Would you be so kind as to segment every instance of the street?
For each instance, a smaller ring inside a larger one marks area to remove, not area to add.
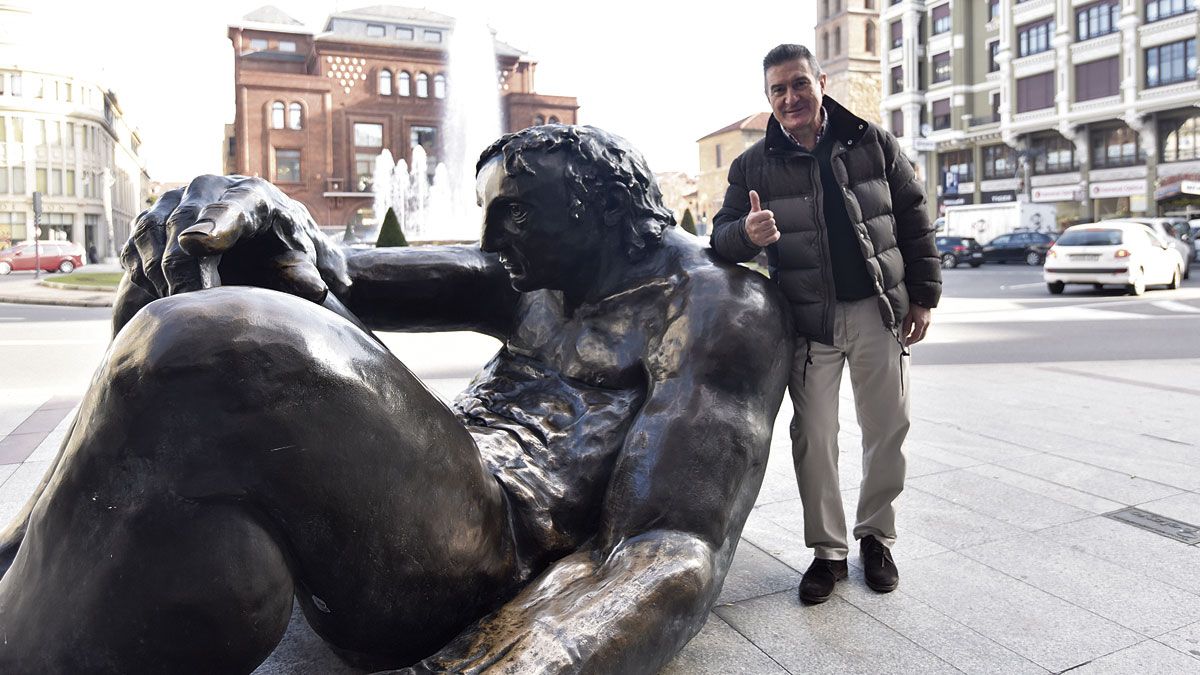
[[[1200,399],[1200,274],[1175,291],[1152,289],[1140,298],[1083,287],[1050,297],[1037,267],[989,265],[944,270],[944,294],[927,341],[913,347],[913,424],[907,441],[908,483],[897,504],[899,536],[895,552],[903,580],[898,590],[884,597],[864,590],[856,550],[851,552],[851,579],[820,607],[801,606],[794,592],[808,561],[787,431],[791,413],[787,401],[776,422],[768,471],[717,605],[703,630],[663,672],[669,675],[740,672],[780,675],[804,672],[1059,672],[1084,666],[1079,672],[1187,672],[1200,663],[1200,458],[1196,432]],[[46,470],[69,425],[69,410],[83,393],[107,346],[109,310],[0,303],[0,522],[14,518]],[[447,398],[457,392],[498,347],[494,339],[473,334],[381,335],[396,354],[437,393]],[[360,673],[340,663],[295,614],[283,644],[255,675]],[[840,416],[843,459],[839,468],[845,512],[853,519],[860,477],[859,431],[846,376]],[[1150,521],[1175,528],[1156,532]]]

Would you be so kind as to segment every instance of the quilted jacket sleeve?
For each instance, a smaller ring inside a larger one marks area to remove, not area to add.
[[[880,130],[886,165],[885,170],[891,196],[898,244],[905,266],[905,282],[911,302],[927,308],[937,307],[941,294],[941,270],[935,242],[935,231],[927,212],[925,190],[910,161],[901,151],[895,137],[886,131]]]
[[[728,175],[728,185],[722,207],[714,218],[711,239],[711,246],[718,256],[730,262],[743,262],[752,260],[762,249],[750,242],[745,231],[745,219],[750,210],[749,193],[745,180],[743,155],[732,161]]]

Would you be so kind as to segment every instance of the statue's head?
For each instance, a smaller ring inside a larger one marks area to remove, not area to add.
[[[601,249],[619,249],[629,260],[637,260],[660,245],[665,229],[674,225],[673,214],[663,206],[660,190],[642,156],[623,139],[593,127],[562,125],[532,127],[502,137],[482,154],[477,167],[479,200],[485,214],[482,249],[499,253],[517,289],[562,288],[574,279],[592,273],[592,263],[602,258]]]

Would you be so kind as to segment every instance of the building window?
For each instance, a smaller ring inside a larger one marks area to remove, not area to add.
[[[999,17],[1000,1],[998,0],[989,0],[988,11],[988,21],[994,21]]]
[[[355,183],[356,191],[361,192],[368,192],[372,190],[373,186],[373,181],[374,169],[378,153],[364,152],[358,152],[354,154],[355,160]]]
[[[50,195],[63,195],[63,172],[59,169],[52,169],[50,176]]]
[[[988,73],[996,72],[1000,69],[997,58],[999,47],[999,41],[993,41],[988,44]]]
[[[250,41],[250,47],[251,51],[266,51],[268,48],[268,41],[263,38],[252,38]]]
[[[874,0],[864,0],[864,8],[871,10],[875,9],[875,4]]]
[[[415,39],[415,32],[413,28],[407,27],[398,27],[395,31],[395,35],[398,40],[411,41]]]
[[[1032,137],[1029,143],[1030,154],[1032,158],[1032,172],[1036,175],[1062,173],[1073,171],[1077,169],[1074,157],[1074,143],[1055,133]]]
[[[1015,175],[1016,163],[1015,153],[1008,145],[1000,145],[986,146],[982,149],[983,179],[1011,178]]]
[[[426,30],[423,33],[423,38],[426,43],[442,43],[442,32],[438,31]]]
[[[1195,10],[1195,0],[1147,0],[1146,5],[1146,22],[1153,22]]]
[[[890,27],[891,49],[897,49],[903,47],[903,24],[901,20],[897,20],[890,23]]]
[[[973,181],[971,149],[952,152],[939,154],[940,176],[939,180],[944,194],[958,194],[958,188],[960,184]]]
[[[411,77],[409,73],[402,70],[397,77],[398,82],[397,91],[398,95],[406,97],[411,95]]]
[[[933,56],[932,63],[933,69],[932,82],[937,83],[947,81],[951,79],[951,64],[949,52],[943,52]]]
[[[544,115],[539,114],[534,117],[533,126],[543,126],[546,122]]]
[[[722,146],[718,143],[715,147],[715,165],[718,169],[723,166]]]
[[[949,3],[944,3],[933,8],[931,12],[933,21],[932,34],[935,35],[951,31],[951,17]]]
[[[1145,49],[1145,86],[1149,88],[1177,83],[1195,79],[1197,74],[1196,38],[1189,39],[1152,48]]]
[[[445,76],[441,74],[435,75],[433,80],[434,86],[434,97],[440,99],[446,98],[446,80]]]
[[[1158,137],[1160,141],[1159,156],[1162,162],[1186,161],[1200,159],[1200,113],[1195,113],[1190,116],[1164,119],[1159,121],[1158,130]]]
[[[902,66],[894,66],[891,70],[891,87],[890,91],[894,94],[903,91],[903,70]]]
[[[1055,21],[1052,17],[1018,27],[1018,56],[1022,57],[1051,50],[1051,42],[1055,29]]]
[[[354,145],[357,147],[383,148],[383,125],[378,123],[355,123],[353,127],[354,137]]]
[[[285,107],[283,103],[279,101],[272,103],[271,114],[271,128],[276,129],[283,129],[285,121]]]
[[[12,181],[11,190],[12,194],[22,195],[26,193],[26,172],[24,168],[19,166],[12,169]]]
[[[560,122],[559,118],[553,115],[551,115],[548,120],[549,125],[550,124],[560,124]]]
[[[1138,135],[1126,125],[1114,128],[1093,130],[1090,135],[1090,163],[1092,168],[1103,168],[1129,166],[1139,163]]]
[[[830,42],[828,33],[822,33],[821,40],[821,59],[830,59]]]
[[[427,98],[429,94],[428,87],[428,75],[424,73],[418,73],[416,77],[416,97]]]
[[[384,38],[386,31],[385,26],[376,24],[368,24],[366,27],[366,36],[370,38]]]
[[[76,172],[73,170],[66,170],[64,175],[65,185],[65,195],[71,197],[76,196]]]
[[[932,102],[932,126],[934,130],[941,130],[951,128],[951,107],[949,99],[942,99]]]
[[[379,77],[379,94],[382,95],[388,96],[392,95],[393,87],[392,88],[393,77],[391,71],[385,68],[380,70]]]
[[[1083,7],[1076,11],[1076,41],[1084,41],[1118,31],[1118,22],[1120,15],[1120,9],[1119,0],[1104,0],[1104,1]]]
[[[288,110],[288,125],[290,129],[298,130],[303,128],[303,119],[302,106],[297,102],[289,103]]]
[[[835,57],[841,54],[841,34],[840,27],[835,27],[833,33],[833,53]]]
[[[278,51],[283,52],[293,53],[297,51],[297,43],[293,41],[280,41],[278,44]]]
[[[1017,104],[1016,108],[1019,113],[1053,107],[1055,89],[1054,84],[1054,71],[1047,72],[1017,80]]]
[[[1117,95],[1119,91],[1120,78],[1119,67],[1119,57],[1114,56],[1110,58],[1076,65],[1074,77],[1075,83],[1075,101],[1083,101]]]
[[[874,54],[877,48],[877,40],[875,26],[871,21],[865,22],[864,35],[864,48],[866,52]]]
[[[22,75],[19,73],[15,73],[11,75],[11,94],[18,97],[23,96]]]
[[[37,168],[35,171],[35,191],[47,194],[48,190],[48,178],[47,169],[41,168]]]
[[[438,153],[437,146],[437,129],[433,127],[423,126],[414,126],[410,128],[410,148],[414,148],[419,145],[425,152],[428,159],[428,166],[431,173],[436,166]]]
[[[275,149],[275,183],[296,183],[301,182],[301,154],[300,150],[288,149]]]

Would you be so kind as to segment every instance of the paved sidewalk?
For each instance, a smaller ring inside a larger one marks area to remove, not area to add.
[[[1196,433],[1200,396],[1200,358],[1168,361],[924,366],[913,369],[913,427],[908,445],[910,482],[899,502],[899,541],[894,551],[901,570],[900,589],[882,596],[866,588],[854,553],[850,581],[839,584],[834,598],[820,606],[800,606],[795,589],[808,563],[787,438],[788,410],[778,417],[768,471],[719,602],[703,630],[663,672],[675,675],[698,673],[1200,673],[1200,442]],[[22,393],[0,390],[0,519],[14,517],[41,478],[66,433],[80,391]],[[386,342],[439,394],[449,396],[467,383],[450,352],[482,359],[494,345],[482,337],[386,335]],[[341,665],[296,614],[283,644],[256,673],[331,675],[360,672]],[[843,389],[840,422],[845,455],[841,467],[842,493],[850,514],[857,496],[859,432],[848,389]]]

